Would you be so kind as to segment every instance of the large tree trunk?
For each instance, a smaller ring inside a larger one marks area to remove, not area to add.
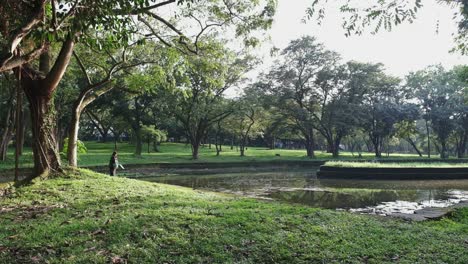
[[[377,158],[381,158],[382,156],[382,138],[379,137],[381,136],[377,136],[373,137],[371,134],[371,141],[374,149],[375,157]]]
[[[465,131],[461,134],[460,138],[457,143],[457,157],[460,158],[464,158],[466,150],[468,138],[468,131]]]
[[[199,151],[200,143],[201,142],[197,141],[193,143],[192,144],[192,159],[194,160],[198,160],[199,156]]]
[[[42,84],[36,81],[26,82],[23,87],[29,102],[29,106],[31,114],[32,132],[33,140],[32,144],[34,163],[34,175],[38,176],[42,175],[46,176],[50,172],[54,172],[61,171],[61,163],[56,141],[54,130],[56,116],[53,105],[53,98],[51,94],[40,94],[36,91],[45,90],[34,86],[39,86]]]
[[[50,54],[48,51],[40,56],[39,67],[40,72],[35,71],[27,65],[23,66],[21,75],[25,77],[22,81],[22,86],[28,100],[29,104],[31,119],[32,139],[32,144],[34,163],[34,173],[32,177],[40,176],[44,177],[48,176],[49,172],[61,172],[61,163],[55,136],[56,115],[53,100],[53,95],[66,70],[70,60],[74,46],[74,36],[69,35],[63,45],[52,67],[50,65]]]

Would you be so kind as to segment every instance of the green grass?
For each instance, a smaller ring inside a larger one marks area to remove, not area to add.
[[[232,151],[229,146],[224,146],[221,155],[217,158],[215,148],[210,149],[207,147],[201,147],[199,160],[192,160],[190,145],[177,143],[167,143],[161,144],[161,153],[149,153],[143,152],[141,157],[134,156],[135,147],[127,143],[122,143],[118,145],[119,159],[121,163],[126,164],[168,163],[185,163],[208,162],[245,162],[278,161],[299,161],[310,160],[306,155],[306,150],[294,150],[278,149],[272,150],[264,148],[250,147],[246,150],[246,156],[241,158],[235,148]],[[85,142],[88,149],[88,153],[79,155],[79,166],[89,166],[104,165],[108,164],[110,156],[114,147],[113,143],[107,143]],[[21,158],[21,168],[28,168],[33,166],[31,150],[25,148],[25,153]],[[0,169],[10,169],[14,168],[14,158],[13,151],[11,148],[7,161],[0,162]],[[398,158],[411,158],[420,159],[417,155],[411,154],[391,154],[389,159]],[[316,159],[331,159],[332,157],[330,153],[316,151]],[[357,159],[357,157],[348,152],[342,152],[339,159]],[[364,159],[374,159],[374,153],[362,153]],[[279,158],[276,154],[280,154]]]
[[[110,177],[84,170],[68,173],[68,177],[39,181],[32,185],[21,188],[0,200],[0,263],[108,263],[126,260],[130,263],[366,263],[398,262],[403,263],[468,263],[467,243],[468,235],[468,209],[460,209],[452,217],[441,220],[421,223],[409,223],[399,220],[283,204],[275,202],[266,202],[207,192],[195,191],[191,189],[122,178]]]
[[[468,163],[446,163],[440,162],[426,163],[422,162],[400,163],[389,163],[367,162],[357,162],[335,161],[328,161],[324,164],[327,166],[337,167],[354,168],[468,168]]]

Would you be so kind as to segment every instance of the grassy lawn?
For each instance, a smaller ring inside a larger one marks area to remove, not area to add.
[[[449,218],[421,223],[410,223],[399,220],[283,204],[276,202],[266,202],[214,193],[197,191],[185,188],[121,178],[110,177],[84,170],[69,172],[67,178],[56,178],[23,187],[0,199],[0,263],[126,263],[229,263],[381,263],[388,262],[411,263],[468,263],[468,209],[460,209]]]
[[[293,150],[279,149],[271,150],[264,148],[251,147],[246,150],[246,157],[240,157],[238,151],[234,148],[232,151],[229,146],[224,146],[221,156],[217,157],[214,147],[210,149],[206,147],[200,149],[200,156],[199,160],[192,160],[191,155],[191,149],[190,145],[175,143],[167,143],[161,144],[161,153],[149,153],[143,152],[141,158],[133,155],[135,147],[127,143],[122,143],[118,145],[119,161],[124,164],[170,163],[219,162],[265,161],[288,160],[310,160],[306,155],[306,150]],[[114,147],[113,143],[107,143],[85,142],[88,149],[88,153],[79,155],[79,162],[80,166],[86,166],[107,165]],[[21,168],[33,167],[31,149],[26,149],[24,154],[21,158]],[[11,149],[6,162],[0,162],[0,169],[9,169],[14,168],[14,158],[13,149]],[[390,158],[411,158],[420,159],[416,154],[391,154]],[[332,159],[331,154],[318,151],[316,153],[317,159]],[[357,159],[357,157],[348,152],[342,152],[340,159]],[[364,159],[374,159],[374,153],[362,153]]]
[[[363,162],[357,162],[335,161],[329,161],[324,164],[327,166],[337,167],[354,168],[437,168],[468,168],[468,163],[445,163],[441,162],[427,163],[422,162],[400,163],[385,163]]]

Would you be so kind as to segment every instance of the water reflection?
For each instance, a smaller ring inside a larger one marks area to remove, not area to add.
[[[150,177],[142,178],[144,180],[208,190],[232,193],[253,197],[268,198],[287,202],[304,204],[315,207],[334,209],[344,209],[356,212],[388,215],[394,213],[412,213],[416,210],[427,207],[446,207],[468,199],[468,180],[438,180],[416,181],[382,181],[360,180],[318,180],[314,172],[306,171],[300,171],[290,172],[280,171],[278,172],[217,174],[211,175]]]

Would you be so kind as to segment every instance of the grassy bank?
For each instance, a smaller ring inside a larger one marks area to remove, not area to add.
[[[234,262],[251,263],[314,263],[318,262],[375,263],[389,262],[412,263],[438,262],[443,263],[468,263],[467,243],[468,235],[468,209],[458,210],[451,218],[423,223],[408,223],[397,220],[289,205],[273,202],[264,202],[171,186],[105,176],[87,171],[68,172],[68,178],[56,178],[21,188],[0,200],[0,263],[34,262],[41,263],[123,263],[127,261],[133,263],[230,263]]]
[[[165,143],[160,146],[161,152],[157,153],[154,152],[150,153],[143,152],[141,158],[134,155],[135,146],[125,143],[118,144],[119,159],[124,164],[172,163],[222,162],[239,162],[284,161],[306,161],[311,159],[306,156],[306,150],[296,150],[278,149],[272,150],[264,148],[251,147],[247,149],[245,157],[240,157],[238,152],[235,147],[232,151],[229,146],[224,146],[223,151],[220,156],[216,156],[216,152],[214,148],[210,149],[207,146],[200,148],[200,156],[199,160],[192,160],[190,145],[175,143]],[[85,142],[88,149],[88,153],[79,155],[79,162],[80,166],[89,166],[104,165],[108,164],[110,156],[114,148],[114,143],[107,143]],[[26,168],[33,167],[31,149],[25,149],[25,153],[21,158],[21,167]],[[11,149],[6,162],[0,162],[0,169],[10,169],[14,168],[14,158],[13,149]],[[421,159],[417,155],[409,154],[391,154],[389,159]],[[331,159],[332,157],[330,153],[316,151],[316,159]],[[340,159],[358,159],[351,153],[342,151]],[[374,159],[374,153],[363,153],[361,158],[368,159]]]
[[[468,168],[468,163],[450,163],[436,162],[426,163],[422,162],[400,163],[389,163],[367,162],[357,162],[335,161],[327,161],[324,166],[328,166],[342,168]]]

